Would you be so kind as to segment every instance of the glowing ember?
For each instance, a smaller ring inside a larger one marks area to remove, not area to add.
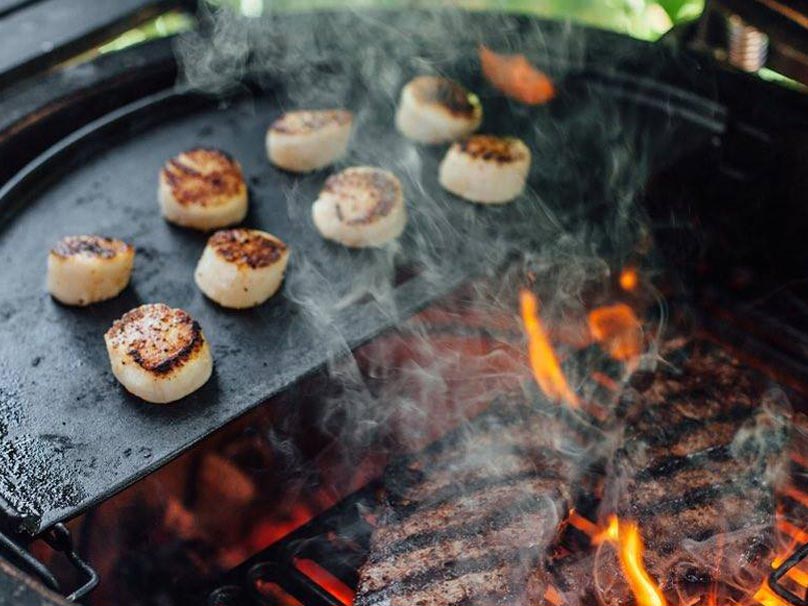
[[[250,540],[250,546],[253,551],[257,551],[263,549],[279,540],[309,521],[314,517],[315,513],[303,503],[297,506],[282,519],[277,519],[273,518],[260,522],[254,530]]]
[[[255,584],[257,590],[266,603],[272,604],[278,606],[302,606],[301,602],[286,592],[276,583],[258,579]]]
[[[577,397],[569,386],[563,373],[559,362],[546,334],[538,314],[538,299],[528,291],[522,291],[520,295],[520,308],[525,332],[528,338],[529,357],[534,376],[538,384],[547,396],[557,401],[562,400],[575,407],[580,406]]]
[[[783,494],[794,500],[799,503],[805,507],[808,507],[808,494],[801,491],[792,485],[787,485],[783,490]]]
[[[483,73],[492,85],[510,97],[527,104],[534,105],[549,102],[555,95],[555,88],[551,80],[542,72],[531,65],[524,55],[503,55],[495,53],[484,46],[480,46],[479,53]]]
[[[636,270],[632,268],[626,268],[622,270],[619,279],[619,283],[621,288],[626,291],[633,291],[637,287],[639,279]]]
[[[563,598],[555,587],[549,584],[545,592],[545,599],[547,603],[556,606],[562,606],[566,603]]]
[[[343,582],[321,566],[311,559],[301,558],[294,558],[294,565],[298,570],[328,592],[343,604],[349,606],[353,603],[356,594]]]
[[[612,357],[621,361],[629,361],[641,354],[642,350],[642,330],[641,325],[632,309],[623,303],[597,308],[591,311],[588,318],[591,334]]]
[[[577,513],[575,510],[571,510],[568,517],[569,524],[587,535],[592,539],[593,539],[600,534],[598,526],[586,518]]]
[[[666,601],[661,591],[646,570],[643,561],[644,548],[638,526],[634,523],[621,521],[613,514],[609,520],[609,527],[597,538],[601,541],[607,541],[617,547],[622,570],[630,586],[638,606],[666,606]]]
[[[780,519],[777,523],[778,529],[794,539],[796,541],[800,543],[808,543],[808,532],[805,531],[799,528],[787,520]]]

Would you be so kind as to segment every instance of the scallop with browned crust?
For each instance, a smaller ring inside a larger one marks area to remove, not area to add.
[[[406,226],[407,216],[400,182],[391,172],[367,166],[350,168],[328,178],[312,209],[313,219],[316,227],[324,238],[335,241],[349,247],[369,247],[380,246],[398,237]]]
[[[402,90],[395,120],[398,130],[407,137],[420,143],[435,144],[458,140],[469,135],[479,128],[482,118],[482,107],[478,97],[453,80],[435,76],[419,76],[410,81]]]
[[[245,308],[259,305],[277,292],[283,279],[289,256],[289,249],[286,244],[276,237],[264,231],[248,229],[230,229],[216,232],[209,240],[195,270],[195,281],[204,294],[224,307],[235,308]]]
[[[47,288],[53,297],[67,305],[83,306],[115,297],[126,287],[130,279],[134,261],[135,251],[133,247],[123,241],[99,236],[84,235],[65,237],[52,248],[48,256]]]
[[[115,322],[104,336],[113,374],[129,392],[151,403],[166,403],[178,400],[195,391],[207,382],[212,373],[213,363],[210,348],[199,325],[187,312],[160,303],[143,305],[128,312]]]
[[[439,181],[444,188],[457,195],[470,201],[485,204],[501,204],[511,201],[521,194],[524,189],[531,161],[531,153],[527,146],[518,138],[484,135],[475,135],[451,146],[439,168]]]
[[[268,130],[266,139],[267,153],[271,162],[280,168],[293,172],[308,172],[322,168],[333,163],[345,154],[349,142],[353,117],[350,111],[338,109],[330,110],[303,110],[288,112],[275,121]]]
[[[218,149],[198,148],[187,151],[168,161],[160,173],[158,196],[162,212],[166,219],[178,225],[206,231],[238,223],[243,220],[247,212],[248,194],[241,168],[238,162]]]

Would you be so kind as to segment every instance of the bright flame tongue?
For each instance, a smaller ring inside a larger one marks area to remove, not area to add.
[[[621,521],[613,514],[609,521],[609,525],[600,540],[606,540],[615,545],[618,551],[621,567],[634,595],[637,606],[666,606],[666,601],[662,593],[644,567],[643,558],[644,548],[638,526],[632,522]]]
[[[524,290],[520,294],[520,308],[525,331],[528,338],[529,356],[531,366],[537,383],[547,396],[557,401],[562,400],[575,407],[580,406],[577,397],[567,383],[558,360],[546,334],[538,314],[538,300],[531,292]]]

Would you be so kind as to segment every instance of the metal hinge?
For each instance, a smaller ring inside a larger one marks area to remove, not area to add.
[[[81,599],[97,586],[99,578],[94,569],[78,555],[74,547],[71,534],[63,524],[59,523],[50,528],[40,537],[55,551],[62,553],[73,566],[82,575],[83,583],[76,589],[67,595],[65,599],[72,602]],[[9,536],[0,532],[0,553],[23,571],[37,578],[48,588],[63,595],[63,591],[58,581],[48,568],[18,542]]]

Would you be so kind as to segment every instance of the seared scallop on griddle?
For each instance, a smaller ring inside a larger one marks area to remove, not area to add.
[[[439,168],[439,180],[442,187],[463,198],[473,202],[485,204],[501,204],[511,201],[523,192],[531,161],[531,153],[525,144],[517,138],[486,135],[474,135],[464,141],[453,144],[447,153]]]
[[[347,149],[350,137],[353,118],[351,112],[339,109],[331,110],[303,110],[287,112],[272,124],[268,130],[266,138],[267,153],[270,161],[278,167],[293,172],[308,172],[322,168],[333,163],[344,155]]]
[[[247,212],[248,198],[247,189],[239,163],[223,152],[215,149],[197,148],[182,153],[166,163],[160,174],[158,196],[162,213],[167,220],[181,226],[207,231],[238,223],[243,220]]]
[[[312,207],[313,219],[316,227],[324,238],[355,248],[380,246],[398,237],[406,226],[407,216],[400,182],[391,172],[372,167],[352,167],[328,178],[322,191]]]
[[[479,128],[482,118],[482,107],[478,98],[458,83],[450,79],[434,76],[419,76],[410,81],[402,90],[395,119],[397,129],[408,138],[421,143],[435,144],[453,141],[466,137]]]
[[[146,401],[153,403],[166,403],[178,400],[190,394],[206,383],[212,373],[213,363],[210,348],[199,325],[187,312],[160,303],[143,305],[128,312],[113,324],[104,337],[112,369],[114,375],[128,391]]]
[[[232,308],[245,308],[259,305],[276,293],[283,279],[289,256],[289,249],[285,243],[267,232],[249,229],[220,230],[211,236],[199,261],[194,275],[196,283],[205,295],[222,306]]]
[[[129,281],[133,267],[135,251],[133,247],[120,240],[96,236],[85,235],[65,237],[50,250],[48,257],[47,288],[53,297],[65,304],[83,306],[115,297],[125,288]]]

